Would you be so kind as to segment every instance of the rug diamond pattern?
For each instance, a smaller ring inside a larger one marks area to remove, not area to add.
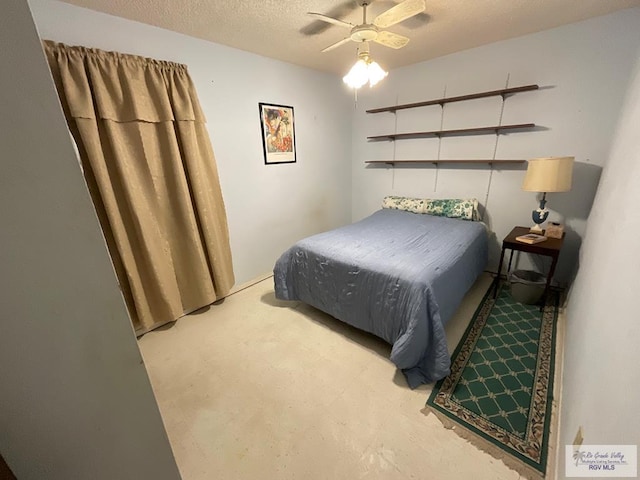
[[[506,289],[502,289],[495,300],[491,288],[483,299],[452,357],[451,374],[436,384],[427,402],[427,412],[432,411],[447,424],[454,422],[458,433],[487,449],[528,478],[543,478],[546,470],[555,358],[555,325],[558,313],[558,297],[555,291],[549,294],[542,309],[517,303]]]
[[[492,422],[512,434],[522,438],[526,435],[527,422],[530,408],[532,389],[534,385],[541,317],[538,306],[514,303],[505,290],[498,297],[477,344],[452,395],[452,399],[469,410]]]

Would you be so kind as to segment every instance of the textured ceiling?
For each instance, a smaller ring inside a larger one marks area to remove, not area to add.
[[[351,42],[327,53],[319,53],[323,48],[349,35],[348,29],[318,21],[305,14],[311,11],[333,16],[354,24],[361,23],[362,11],[355,0],[264,0],[260,1],[228,0],[63,0],[69,3],[178,32],[295,64],[344,75],[356,58],[356,44]],[[407,46],[399,50],[394,50],[372,43],[371,50],[373,58],[388,70],[493,42],[535,32],[640,5],[640,0],[426,0],[425,12],[387,29],[412,39]],[[374,0],[367,10],[369,20],[400,1]]]

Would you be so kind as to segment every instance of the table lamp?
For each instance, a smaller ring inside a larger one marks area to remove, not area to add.
[[[565,192],[571,190],[572,173],[574,157],[549,157],[545,158],[535,158],[529,160],[526,175],[522,186],[522,190],[543,193],[538,209],[532,211],[532,218],[535,224],[530,230],[533,233],[542,234],[542,229],[540,225],[548,219],[549,211],[545,208],[546,202],[546,193],[551,192]]]

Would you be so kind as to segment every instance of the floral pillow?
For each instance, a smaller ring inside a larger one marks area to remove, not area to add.
[[[414,213],[424,213],[425,199],[404,197],[400,196],[387,196],[383,199],[382,208],[391,209],[395,209],[407,211]]]
[[[478,203],[477,199],[426,199],[424,206],[424,213],[436,216],[444,216],[450,218],[457,218],[467,220],[477,220],[478,218],[477,212],[478,208]]]
[[[478,220],[478,203],[477,199],[425,199],[396,196],[387,196],[383,199],[382,208],[408,211],[413,213],[426,214],[451,218],[457,218],[467,220]]]

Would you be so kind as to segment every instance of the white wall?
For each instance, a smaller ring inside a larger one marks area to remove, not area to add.
[[[80,171],[27,3],[21,0],[9,0],[0,6],[0,103],[2,110],[0,117],[0,308],[0,451],[18,479],[179,479],[179,474],[173,456],[89,196]]]
[[[42,38],[73,44],[146,56],[186,64],[193,79],[206,117],[219,171],[228,216],[232,251],[237,284],[241,284],[263,274],[271,272],[277,257],[295,241],[305,236],[345,224],[350,222],[351,188],[350,166],[351,144],[351,104],[339,78],[165,30],[51,0],[29,0]],[[264,166],[258,110],[258,102],[268,102],[294,106],[296,125],[297,164]]]
[[[580,267],[567,309],[567,324],[561,416],[559,478],[564,478],[564,446],[572,444],[578,427],[583,426],[584,444],[625,444],[640,445],[640,409],[640,368],[640,316],[638,306],[638,277],[640,273],[640,257],[638,250],[640,231],[640,137],[637,132],[640,121],[640,50],[637,50],[635,73],[625,101],[625,108],[618,122],[613,144],[589,220],[580,259]]]
[[[440,167],[436,184],[436,171],[433,166],[411,167],[364,167],[365,160],[438,158],[438,139],[416,139],[391,142],[366,142],[366,136],[387,133],[440,129],[440,106],[434,106],[398,111],[396,120],[393,113],[365,114],[366,109],[443,97],[446,86],[446,97],[503,88],[509,75],[509,87],[537,83],[542,89],[506,98],[502,124],[535,123],[543,127],[537,131],[504,135],[499,140],[495,158],[510,159],[573,155],[576,159],[573,191],[548,195],[548,207],[554,211],[550,219],[566,222],[568,234],[556,277],[562,284],[572,277],[578,250],[601,170],[606,161],[615,124],[640,40],[640,7],[547,31],[489,45],[391,71],[387,79],[372,90],[362,89],[353,127],[353,219],[357,220],[378,208],[383,197],[390,194],[441,198],[475,196],[487,207],[487,219],[496,235],[492,245],[489,267],[496,271],[500,240],[516,225],[531,225],[531,210],[537,206],[536,195],[520,190],[526,166],[494,170],[487,202],[490,168]],[[493,125],[500,120],[501,97],[445,105],[443,129]],[[495,135],[465,137],[447,137],[442,139],[440,159],[493,158]]]

